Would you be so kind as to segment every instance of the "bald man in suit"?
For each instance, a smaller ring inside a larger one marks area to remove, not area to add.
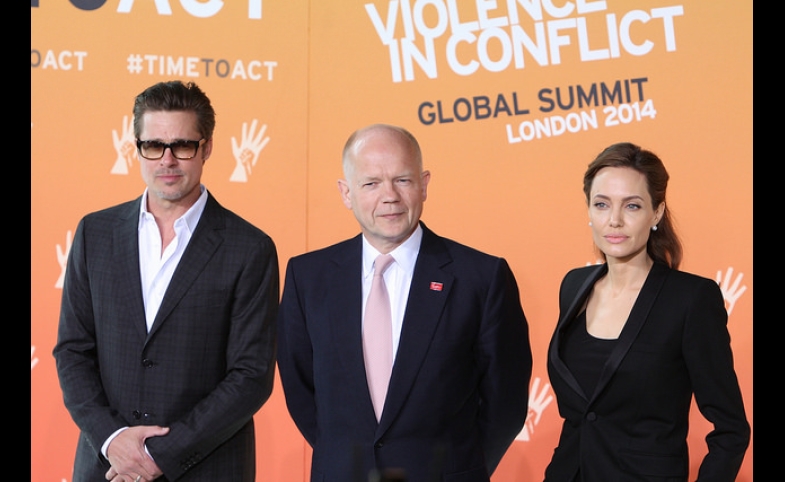
[[[436,235],[420,219],[431,173],[422,169],[422,154],[417,140],[404,128],[378,124],[358,130],[347,141],[343,155],[345,179],[338,182],[344,204],[354,212],[362,234],[329,247],[290,259],[278,319],[278,362],[287,405],[293,420],[313,449],[311,481],[331,482],[366,481],[371,474],[394,469],[408,481],[459,480],[466,482],[487,482],[525,422],[532,365],[527,322],[521,304],[516,280],[506,261]],[[375,411],[364,360],[375,354],[364,352],[363,339],[367,326],[363,313],[378,255],[392,254],[393,262],[383,275],[391,304],[393,365],[386,392]]]

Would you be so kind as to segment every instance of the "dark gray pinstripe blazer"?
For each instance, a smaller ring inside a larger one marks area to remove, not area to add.
[[[279,274],[276,248],[270,236],[224,208],[209,194],[206,207],[172,279],[151,330],[147,334],[141,290],[137,232],[141,198],[88,215],[79,222],[70,252],[63,291],[57,343],[53,351],[65,404],[81,432],[76,453],[73,482],[103,480],[109,465],[99,448],[112,433],[123,426],[158,425],[171,427],[169,435],[147,439],[148,449],[167,480],[200,481],[253,481],[255,477],[255,454],[253,416],[270,395],[274,378],[276,319],[279,296]]]

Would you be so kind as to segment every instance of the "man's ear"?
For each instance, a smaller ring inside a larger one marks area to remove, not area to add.
[[[422,199],[424,202],[427,198],[427,188],[430,181],[431,177],[430,171],[426,170],[421,173],[422,196]]]
[[[350,194],[350,188],[349,184],[346,180],[340,179],[337,182],[338,187],[341,197],[343,203],[347,209],[352,209],[352,204]]]
[[[210,157],[212,150],[213,145],[213,141],[212,139],[208,139],[202,146],[202,159],[203,163]]]

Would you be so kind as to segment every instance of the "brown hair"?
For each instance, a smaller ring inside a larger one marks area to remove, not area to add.
[[[605,167],[624,167],[631,168],[644,175],[654,209],[658,208],[665,200],[669,175],[660,158],[653,153],[629,142],[623,142],[611,145],[602,151],[589,165],[584,175],[583,188],[588,205],[590,201],[590,192],[593,181],[598,172]],[[647,244],[647,252],[655,262],[663,263],[674,269],[678,268],[682,259],[682,245],[673,225],[672,216],[666,203],[664,210],[656,231],[651,231]]]
[[[133,109],[134,119],[134,134],[138,138],[142,130],[142,116],[149,111],[190,111],[195,113],[197,117],[197,127],[202,137],[208,140],[212,138],[215,125],[215,112],[208,97],[194,82],[184,83],[176,79],[175,81],[161,82],[150,86],[136,97]]]

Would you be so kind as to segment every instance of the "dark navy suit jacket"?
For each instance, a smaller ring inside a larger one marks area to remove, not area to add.
[[[447,481],[486,482],[525,422],[532,365],[527,323],[521,306],[517,284],[507,262],[438,236],[422,225],[424,231],[404,316],[401,336],[383,414],[377,424],[366,381],[361,338],[362,300],[362,235],[327,248],[295,257],[288,264],[278,321],[278,362],[287,405],[293,419],[313,450],[311,481],[365,482],[371,468],[404,468],[408,482]]]

